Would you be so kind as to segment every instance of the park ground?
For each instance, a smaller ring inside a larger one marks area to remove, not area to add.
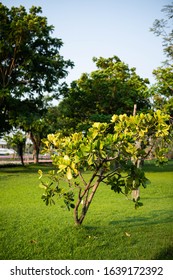
[[[73,212],[65,209],[56,201],[56,206],[46,206],[41,199],[43,190],[39,187],[38,173],[37,172],[40,168],[46,172],[52,168],[50,164],[46,164],[38,165],[30,164],[25,167],[19,166],[10,167],[12,166],[0,167],[0,195],[1,199],[0,208],[0,259],[8,260],[15,259],[47,259],[94,259],[98,260],[105,259],[109,260],[112,259],[126,260],[137,259],[141,260],[148,259],[173,259],[173,161],[169,161],[169,163],[163,167],[156,167],[150,162],[145,164],[146,175],[150,179],[151,183],[146,189],[141,189],[141,199],[144,206],[135,211],[133,203],[120,194],[116,194],[103,184],[100,186],[82,226],[78,227],[74,226],[73,216]],[[86,172],[86,178],[90,175]]]

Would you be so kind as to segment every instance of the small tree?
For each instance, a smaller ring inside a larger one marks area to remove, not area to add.
[[[22,165],[24,166],[23,152],[25,147],[26,140],[26,136],[20,131],[18,131],[14,133],[10,136],[8,136],[4,137],[7,142],[11,147],[15,147],[17,150],[17,152],[21,160]]]
[[[81,133],[75,133],[70,136],[63,137],[60,133],[48,135],[44,142],[46,152],[52,152],[52,158],[55,169],[49,173],[47,181],[42,180],[43,172],[39,170],[41,185],[45,190],[42,198],[46,205],[55,204],[54,197],[56,195],[63,199],[68,209],[73,208],[75,224],[81,225],[88,211],[89,207],[96,192],[101,183],[108,185],[114,192],[123,194],[128,197],[130,193],[142,186],[145,188],[149,181],[145,176],[144,172],[138,165],[139,160],[147,158],[151,153],[160,163],[165,161],[164,153],[167,151],[167,144],[169,136],[169,126],[166,122],[169,116],[162,114],[160,110],[150,114],[140,114],[135,116],[119,115],[113,115],[110,123],[94,123],[85,136]],[[133,198],[136,208],[142,205],[139,196]],[[86,182],[85,175],[85,170],[90,170],[90,179]],[[66,181],[62,186],[60,183]]]
[[[42,139],[45,137],[46,133],[47,126],[45,122],[44,118],[37,120],[31,124],[30,130],[28,130],[29,136],[33,144],[33,153],[34,163],[38,163],[39,161],[39,155],[41,144]]]
[[[31,140],[33,144],[33,155],[34,163],[38,163],[39,161],[39,154],[41,146],[41,140],[47,136],[47,134],[51,132],[49,128],[49,124],[47,120],[47,116],[46,114],[49,107],[48,102],[44,101],[44,98],[40,104],[36,104],[35,101],[27,100],[21,101],[21,106],[19,110],[13,114],[13,124],[17,127],[18,127],[27,133]]]

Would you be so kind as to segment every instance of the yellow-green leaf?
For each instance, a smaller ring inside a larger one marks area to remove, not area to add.
[[[70,168],[68,166],[66,175],[68,180],[71,180],[72,178],[72,173]]]
[[[43,174],[42,170],[38,170],[39,178],[40,179],[41,179]]]

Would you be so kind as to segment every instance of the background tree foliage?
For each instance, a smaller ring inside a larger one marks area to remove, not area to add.
[[[152,72],[154,74],[156,79],[156,83],[150,88],[154,101],[154,107],[158,109],[161,109],[166,112],[169,113],[171,118],[173,118],[173,65],[171,65],[167,67],[160,67]]]
[[[51,35],[54,29],[52,25],[48,26],[46,18],[40,15],[42,11],[40,7],[33,7],[27,12],[24,6],[8,8],[0,2],[0,14],[1,18],[0,33],[1,40],[0,47],[0,133],[10,130],[11,127],[22,128],[25,132],[29,133],[34,145],[35,162],[37,162],[42,138],[46,137],[47,133],[53,133],[60,130],[66,135],[70,135],[72,132],[79,131],[87,132],[94,122],[109,123],[112,115],[116,113],[118,115],[126,113],[129,117],[132,114],[134,105],[137,104],[137,112],[147,112],[150,108],[150,94],[152,94],[154,102],[152,107],[168,112],[172,117],[172,106],[173,104],[172,93],[173,86],[172,81],[172,36],[173,32],[171,28],[172,18],[173,4],[164,6],[163,10],[166,14],[167,20],[155,20],[152,30],[157,36],[162,36],[163,40],[164,51],[168,59],[166,64],[153,71],[156,78],[156,83],[149,92],[148,87],[148,80],[140,78],[136,73],[136,68],[130,68],[116,56],[109,58],[92,58],[96,65],[97,69],[89,74],[85,73],[76,81],[73,81],[68,88],[65,83],[60,84],[60,80],[66,78],[68,67],[73,67],[73,63],[69,60],[64,60],[60,53],[60,49],[63,44],[61,39],[53,38]],[[49,107],[51,99],[58,97],[61,94],[62,100],[57,107]]]
[[[31,140],[33,144],[33,154],[34,162],[37,163],[39,162],[39,154],[41,146],[41,140],[47,136],[47,134],[51,132],[50,128],[49,130],[49,125],[46,120],[46,116],[49,106],[46,100],[46,99],[39,100],[38,99],[36,103],[35,100],[26,99],[20,101],[20,106],[17,111],[10,112],[13,120],[12,122],[15,127],[19,127],[24,131],[25,131]]]
[[[120,114],[125,113],[128,115],[132,114],[134,105],[136,103],[139,112],[148,110],[150,107],[147,84],[150,82],[146,79],[140,78],[136,73],[135,68],[129,68],[129,66],[123,62],[116,56],[106,59],[101,57],[93,59],[98,69],[88,74],[84,73],[78,80],[73,82],[69,88],[62,92],[64,97],[61,103],[59,104],[58,109],[64,121],[64,127],[67,131],[76,130],[80,131],[85,130],[95,121],[104,122],[109,122],[113,113]],[[60,121],[62,126],[63,126],[62,121]]]
[[[160,20],[156,19],[153,24],[153,26],[151,30],[156,36],[160,36],[162,39],[163,46],[163,50],[167,58],[168,59],[164,62],[163,66],[159,67],[153,71],[153,73],[156,79],[156,83],[154,85],[151,89],[151,92],[154,98],[154,107],[159,108],[169,113],[172,119],[173,117],[173,63],[173,27],[172,29],[173,23],[173,1],[171,4],[167,5],[166,4],[162,10],[165,14],[165,18]]]
[[[10,135],[6,135],[4,138],[10,146],[16,148],[18,154],[21,160],[22,165],[24,166],[24,161],[23,154],[25,146],[26,140],[26,135],[21,131],[17,130],[19,131],[12,131],[14,132]]]
[[[21,100],[29,100],[37,105],[44,97],[45,93],[51,93],[51,98],[57,97],[59,83],[60,79],[65,78],[67,74],[67,70],[69,66],[72,67],[73,63],[69,60],[64,60],[59,51],[63,44],[61,39],[51,37],[51,34],[55,28],[51,25],[47,25],[47,18],[39,15],[42,11],[40,7],[34,7],[30,8],[29,12],[22,6],[9,9],[0,2],[0,16],[1,20],[0,29],[0,109],[0,118],[1,122],[0,127],[0,132],[7,131],[11,126],[9,119],[12,123],[12,118],[11,113],[15,110],[16,112],[21,105],[22,107]]]
[[[173,1],[172,3],[164,6],[162,10],[165,14],[165,18],[163,19],[156,19],[153,24],[153,26],[150,30],[157,36],[161,36],[162,38],[163,49],[165,54],[168,58],[168,60],[173,60],[173,31],[172,27],[173,19]]]

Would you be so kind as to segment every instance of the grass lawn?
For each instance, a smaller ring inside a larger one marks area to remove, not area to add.
[[[47,259],[99,259],[113,259],[142,259],[173,259],[173,161],[170,161],[168,165],[162,168],[156,167],[149,163],[145,166],[147,177],[151,180],[151,184],[145,189],[141,189],[141,195],[144,206],[137,210],[134,209],[134,205],[123,196],[116,194],[104,185],[100,186],[82,226],[76,228],[73,223],[73,212],[62,208],[56,202],[55,206],[46,206],[41,199],[42,191],[39,187],[37,170],[41,168],[46,170],[50,167],[30,165],[26,167],[12,167],[0,168],[0,259],[22,259]]]

